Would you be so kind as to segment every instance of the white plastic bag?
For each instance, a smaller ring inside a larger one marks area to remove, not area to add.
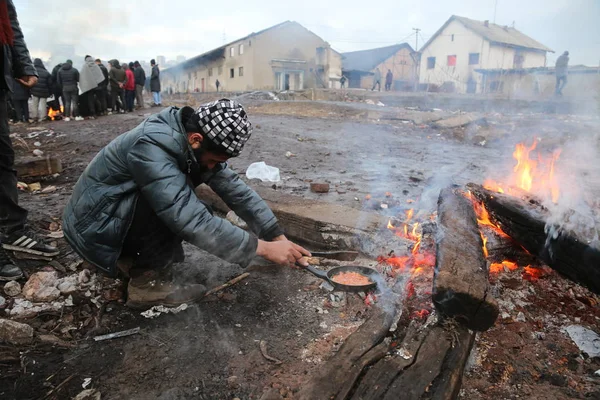
[[[264,181],[271,182],[280,182],[280,174],[279,169],[275,167],[269,166],[263,162],[257,162],[252,164],[248,167],[246,171],[246,175],[248,179],[259,179],[264,182]]]

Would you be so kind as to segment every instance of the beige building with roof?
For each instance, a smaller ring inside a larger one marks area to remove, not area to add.
[[[512,27],[502,26],[484,21],[479,21],[457,16],[452,16],[429,40],[420,50],[421,56],[419,74],[420,90],[466,93],[481,93],[484,88],[494,87],[493,83],[486,81],[488,75],[479,73],[474,70],[501,69],[507,70],[540,67],[546,66],[546,53],[552,50]]]
[[[337,52],[324,40],[295,21],[286,21],[202,54],[161,72],[161,82],[164,90],[176,93],[195,92],[215,92],[217,79],[220,83],[219,91],[277,90],[300,90],[310,88],[339,88],[341,75],[341,55]]]

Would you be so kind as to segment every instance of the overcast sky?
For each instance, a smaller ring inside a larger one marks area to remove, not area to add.
[[[322,37],[340,52],[352,51],[384,46],[407,41],[414,47],[416,38],[411,28],[420,28],[419,47],[453,14],[479,20],[494,20],[494,9],[497,2],[496,23],[503,25],[512,25],[558,53],[548,55],[548,64],[553,65],[556,57],[566,50],[570,51],[572,64],[600,65],[600,0],[461,0],[450,2],[443,0],[381,0],[372,3],[363,1],[313,0],[290,1],[286,0],[230,0],[226,1],[156,0],[136,1],[128,0],[50,0],[14,0],[29,49],[34,56],[48,59],[55,44],[75,45],[76,54],[83,55],[88,54],[105,59],[117,58],[123,61],[148,60],[162,54],[170,60],[181,54],[189,58],[251,33],[287,20],[295,20]]]

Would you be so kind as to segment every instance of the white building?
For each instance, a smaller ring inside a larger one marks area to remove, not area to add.
[[[512,27],[498,25],[484,21],[478,21],[458,16],[452,16],[427,42],[420,50],[421,54],[419,73],[420,88],[423,90],[468,93],[482,92],[483,88],[491,86],[489,82],[484,82],[486,75],[474,70],[501,69],[520,69],[546,66],[546,53],[552,50]]]

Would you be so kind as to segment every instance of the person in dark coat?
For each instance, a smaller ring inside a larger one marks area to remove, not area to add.
[[[108,108],[108,95],[109,75],[108,71],[100,59],[96,59],[95,62],[100,68],[102,72],[105,79],[99,84],[97,89],[98,91],[97,97],[98,97],[100,105],[99,115],[106,115]]]
[[[7,250],[31,253],[51,257],[58,254],[57,248],[48,245],[41,239],[26,225],[27,217],[27,211],[18,204],[17,178],[14,166],[14,151],[11,143],[8,120],[7,99],[15,84],[20,84],[29,89],[37,83],[37,73],[33,64],[20,27],[15,7],[12,0],[2,0],[0,4],[0,44],[2,48],[2,71],[0,81],[0,232],[0,281],[20,279],[23,275],[21,269],[17,267],[8,255]],[[12,78],[16,78],[17,83]]]
[[[220,82],[217,78],[215,82],[216,90],[218,92],[219,92]]]
[[[555,65],[556,83],[555,94],[562,95],[562,91],[567,82],[568,70],[569,56],[569,52],[565,51],[562,55],[558,57]]]
[[[12,102],[16,112],[16,118],[15,122],[18,123],[29,122],[29,109],[28,102],[31,96],[30,89],[19,82],[15,80],[13,86]]]
[[[112,112],[117,112],[117,107],[119,106],[121,114],[125,112],[124,88],[126,80],[126,72],[122,67],[118,60],[114,59],[109,61],[111,68],[109,72],[110,85]]]
[[[32,119],[36,122],[40,122],[44,120],[47,114],[47,98],[50,97],[52,90],[52,78],[50,73],[46,69],[41,59],[37,58],[34,61],[34,66],[38,75],[38,81],[31,90],[31,93],[33,97],[33,102]]]
[[[139,61],[135,61],[134,64],[135,91],[136,100],[138,108],[144,108],[143,91],[146,80],[146,76],[144,70],[140,64]]]
[[[390,69],[388,69],[388,71],[386,75],[385,84],[385,91],[390,91],[393,81],[393,75]]]
[[[238,155],[251,134],[252,127],[242,106],[237,101],[223,99],[201,106],[197,109],[169,107],[150,117],[132,130],[117,137],[96,155],[77,182],[63,214],[63,230],[66,239],[73,249],[86,260],[114,278],[120,272],[129,277],[127,306],[148,307],[161,304],[172,306],[201,299],[207,290],[200,284],[178,285],[166,279],[171,263],[183,261],[182,241],[186,241],[225,260],[247,267],[256,254],[281,265],[306,264],[302,257],[311,254],[301,247],[287,240],[274,215],[265,202],[228,167],[227,160]],[[196,196],[194,188],[203,183],[209,185],[249,226],[248,232],[213,214],[211,209]]]
[[[60,110],[60,104],[64,105],[65,104],[61,86],[58,81],[58,73],[61,69],[63,64],[59,63],[53,67],[51,75],[52,85],[52,94],[54,95],[56,102],[56,106],[55,110]]]
[[[162,106],[161,95],[160,70],[154,59],[152,59],[151,62],[152,69],[150,83],[150,89],[153,96],[154,106]]]
[[[64,121],[70,121],[71,118],[75,118],[79,116],[79,89],[78,85],[79,79],[79,71],[73,67],[71,60],[67,60],[59,71],[58,74],[58,82],[61,87],[65,102],[64,111],[65,116]]]

